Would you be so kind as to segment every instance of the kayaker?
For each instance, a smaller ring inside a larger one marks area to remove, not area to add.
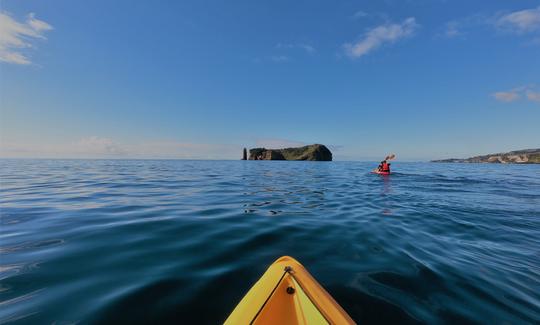
[[[393,160],[396,156],[395,154],[391,154],[387,156],[386,157],[382,162],[381,160],[381,162],[376,169],[373,170],[372,173],[387,175],[391,174],[390,173],[390,163],[388,163],[388,161]]]
[[[390,163],[387,162],[387,160],[383,160],[378,167],[378,171],[381,172],[390,173]]]

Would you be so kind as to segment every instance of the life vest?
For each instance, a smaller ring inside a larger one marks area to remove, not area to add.
[[[388,163],[384,162],[382,165],[382,171],[385,172],[390,172],[390,168]]]

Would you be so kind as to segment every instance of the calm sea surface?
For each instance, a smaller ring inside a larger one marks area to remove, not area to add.
[[[369,174],[375,163],[349,162],[75,160],[0,160],[0,323],[64,324],[71,323],[162,323],[219,324],[224,320],[251,286],[274,260],[283,255],[295,256],[310,271],[356,321],[372,323],[456,323],[520,324],[540,322],[540,165],[393,163],[395,173],[389,177]]]

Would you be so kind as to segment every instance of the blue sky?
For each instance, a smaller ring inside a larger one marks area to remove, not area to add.
[[[38,1],[0,0],[0,156],[5,157],[165,158],[239,159],[242,147],[276,147],[315,143],[329,144],[337,160],[375,160],[393,151],[402,160],[423,160],[447,157],[458,157],[540,146],[540,1],[445,1],[441,0],[329,1]]]

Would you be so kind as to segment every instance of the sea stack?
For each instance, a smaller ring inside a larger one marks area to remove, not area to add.
[[[247,150],[245,147],[243,150],[243,155],[242,160],[247,160]]]

